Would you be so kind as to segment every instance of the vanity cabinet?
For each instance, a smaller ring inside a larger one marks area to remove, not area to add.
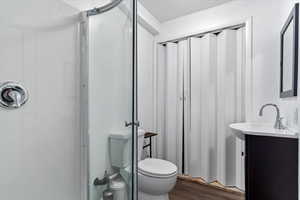
[[[265,136],[245,135],[246,145],[246,167],[245,171],[246,175],[246,200],[298,200],[298,138],[286,138]]]

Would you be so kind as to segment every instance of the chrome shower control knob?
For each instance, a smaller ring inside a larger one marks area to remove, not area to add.
[[[28,98],[28,93],[26,89],[21,85],[15,82],[8,81],[1,84],[0,85],[0,106],[4,108],[10,109],[14,109],[19,108],[27,102]]]

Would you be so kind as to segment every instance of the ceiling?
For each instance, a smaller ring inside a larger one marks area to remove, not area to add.
[[[198,11],[210,8],[227,2],[232,1],[233,0],[139,0],[142,5],[154,16],[161,22],[163,22],[182,16]]]

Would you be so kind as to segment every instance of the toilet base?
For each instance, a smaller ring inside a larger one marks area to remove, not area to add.
[[[151,194],[144,193],[140,191],[138,193],[138,200],[169,200],[169,196],[168,193],[163,195],[157,195],[159,196],[153,195],[149,195]]]

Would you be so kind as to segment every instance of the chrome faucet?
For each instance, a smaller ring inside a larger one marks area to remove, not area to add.
[[[276,111],[276,120],[274,126],[275,129],[286,129],[286,128],[282,123],[282,119],[283,119],[280,115],[280,111],[279,107],[275,104],[266,104],[262,106],[259,112],[259,116],[263,116],[263,111],[265,107],[271,106],[275,107]]]

